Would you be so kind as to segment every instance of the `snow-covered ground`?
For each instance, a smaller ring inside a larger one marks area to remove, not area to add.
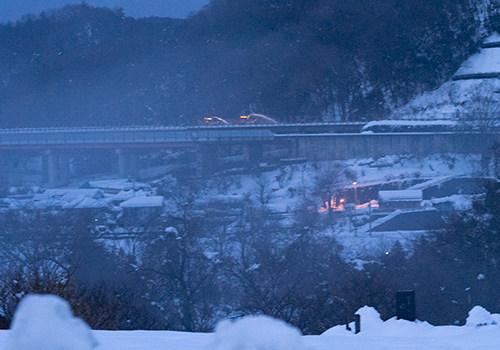
[[[430,120],[443,119],[473,119],[474,115],[479,113],[486,117],[490,114],[498,111],[498,104],[500,100],[500,96],[497,92],[500,88],[500,79],[496,78],[490,79],[477,79],[450,81],[446,82],[436,90],[426,92],[416,97],[407,104],[393,111],[393,119],[426,119]]]
[[[353,159],[342,162],[326,162],[291,165],[257,175],[238,175],[210,180],[205,190],[197,200],[200,211],[204,210],[215,202],[228,204],[242,202],[248,197],[257,205],[263,204],[277,213],[284,213],[285,220],[299,204],[304,197],[318,201],[313,195],[315,178],[320,174],[334,177],[340,175],[344,176],[339,185],[347,190],[389,181],[404,181],[418,179],[433,179],[437,180],[453,177],[478,175],[482,169],[479,155],[437,154],[422,158],[408,155],[390,155],[376,159]],[[121,179],[97,181],[88,181],[85,189],[72,188],[48,190],[29,199],[21,199],[9,198],[0,200],[5,207],[11,208],[94,208],[103,210],[113,208],[117,210],[132,206],[148,207],[154,204],[160,208],[163,204],[163,198],[155,195],[154,190],[148,184],[128,181]],[[337,220],[337,224],[327,228],[325,234],[335,236],[339,243],[343,245],[346,258],[357,258],[387,252],[397,239],[405,246],[422,232],[368,232],[369,224],[355,227],[349,224],[345,211],[344,216]],[[452,201],[457,209],[470,207],[472,196],[455,195],[444,199],[437,199],[422,202],[429,208],[436,203]],[[128,233],[130,228],[116,227],[116,220],[111,217],[112,223],[109,228],[105,228],[106,222],[99,219],[98,224],[107,231],[112,230],[115,234]],[[351,215],[368,216],[368,207],[365,199]],[[165,177],[164,182],[174,190],[180,186],[173,177]],[[173,211],[176,205],[171,198],[165,198],[165,211]],[[377,206],[375,202],[370,209],[376,211]]]
[[[428,91],[416,97],[407,104],[395,110],[391,119],[412,119],[419,118],[431,120],[442,119],[466,119],[496,117],[498,113],[500,98],[498,91],[500,87],[500,80],[497,76],[500,72],[500,47],[484,47],[477,53],[471,56],[458,70],[454,75],[457,80],[450,80],[434,91]],[[484,40],[484,44],[500,43],[500,35],[496,32]],[[459,80],[460,76],[470,76],[477,75],[477,79],[471,79]]]
[[[345,179],[344,185],[346,188],[353,187],[352,182],[356,180],[356,186],[360,186],[399,179],[411,179],[416,178],[429,179],[450,176],[476,175],[481,171],[479,155],[441,154],[421,158],[408,155],[390,155],[376,159],[371,158],[365,159],[353,159],[340,163],[341,169],[351,174],[351,179]],[[300,199],[300,190],[310,191],[313,185],[314,179],[318,169],[327,172],[334,168],[335,162],[323,162],[316,165],[309,163],[285,167],[271,172],[263,173],[259,179],[251,176],[243,176],[220,192],[215,185],[213,191],[219,191],[218,195],[242,195],[246,193],[251,193],[255,194],[259,183],[269,191],[267,206],[279,212],[284,212],[295,206]]]
[[[300,336],[296,330],[279,321],[264,317],[245,319],[236,322],[231,329],[226,322],[219,326],[215,333],[197,333],[166,331],[92,331],[94,337],[99,345],[93,349],[100,350],[228,350],[288,350],[292,349],[317,350],[335,350],[339,349],[362,350],[491,350],[500,349],[500,327],[498,323],[500,315],[492,315],[480,307],[475,307],[470,313],[465,326],[433,326],[425,322],[416,321],[412,322],[392,318],[384,322],[380,319],[376,310],[370,307],[364,307],[357,312],[361,315],[361,331],[358,335],[346,330],[344,326],[336,326],[317,336]],[[5,349],[8,339],[13,337],[10,330],[0,331],[0,349]],[[75,347],[69,346],[50,350],[69,349],[88,349],[85,347]],[[45,334],[39,332],[37,340],[42,345]],[[73,344],[82,340],[77,334],[73,339]],[[31,350],[48,349],[34,346]],[[294,345],[290,349],[290,339]]]

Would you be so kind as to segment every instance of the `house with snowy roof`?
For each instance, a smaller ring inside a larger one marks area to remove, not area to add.
[[[102,210],[108,207],[108,205],[103,192],[97,189],[78,189],[69,188],[65,189],[49,189],[42,193],[38,194],[33,197],[33,204],[34,208],[42,210],[71,210],[75,209],[80,210],[84,209],[90,211],[97,211]]]
[[[449,197],[455,195],[473,195],[480,194],[485,192],[484,187],[497,181],[495,179],[487,178],[464,176],[448,176],[434,179],[412,186],[407,190],[418,190],[422,191],[423,200],[430,200],[434,198],[440,198]]]
[[[66,188],[61,188],[59,189],[48,189],[42,193],[35,195],[33,198],[34,201],[37,201],[49,199],[60,199],[66,201],[70,201],[84,197],[95,199],[100,199],[104,198],[103,192],[97,189],[88,189]]]
[[[123,211],[122,218],[138,218],[145,219],[152,218],[160,216],[163,212],[164,208],[164,196],[141,196],[139,197],[133,197],[121,203],[120,206]]]
[[[5,213],[9,211],[28,211],[33,209],[33,205],[31,200],[12,198],[1,198],[0,201],[0,213]]]
[[[130,180],[128,179],[115,179],[111,180],[102,180],[90,181],[84,184],[82,188],[98,189],[103,191],[105,193],[113,194],[117,194],[123,191],[151,191],[151,187],[149,184]]]
[[[379,191],[378,195],[379,197],[379,207],[381,211],[391,211],[401,209],[420,209],[422,200],[423,198],[421,190],[388,190],[384,191]]]
[[[425,232],[443,229],[446,225],[441,213],[432,207],[431,209],[413,210],[397,210],[386,216],[376,220],[371,225],[370,232],[394,232],[398,231]]]

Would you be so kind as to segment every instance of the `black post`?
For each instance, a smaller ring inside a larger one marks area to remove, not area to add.
[[[361,328],[361,323],[360,325],[361,319],[360,321],[360,316],[359,314],[355,314],[355,334],[358,334],[360,332]]]
[[[397,319],[404,319],[412,322],[416,320],[416,310],[415,295],[415,291],[397,291],[396,294],[396,309]]]

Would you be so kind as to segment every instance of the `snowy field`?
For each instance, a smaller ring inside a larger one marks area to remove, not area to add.
[[[487,350],[500,349],[500,326],[496,325],[480,327],[456,326],[448,326],[434,327],[424,323],[411,323],[406,321],[391,319],[379,327],[369,328],[356,335],[345,331],[342,327],[330,330],[330,332],[319,336],[303,336],[303,342],[308,350],[334,350],[338,349],[349,350],[397,350],[466,350]],[[208,334],[162,331],[92,331],[100,345],[95,350],[199,350],[208,349],[214,338],[214,334]],[[4,349],[9,331],[0,331],[0,349]],[[263,348],[259,350],[275,350],[271,348]],[[242,350],[255,350],[253,349],[238,349]]]
[[[91,331],[85,323],[73,316],[68,304],[57,296],[27,296],[21,301],[13,321],[11,330],[0,331],[0,349],[13,350],[161,350],[167,349],[184,350],[316,350],[342,349],[359,350],[363,349],[382,350],[390,349],[419,350],[459,350],[463,349],[486,350],[500,348],[500,315],[490,313],[482,307],[476,306],[469,313],[465,326],[433,326],[425,322],[417,321],[413,322],[392,318],[384,322],[374,308],[366,306],[357,311],[361,319],[361,333],[355,334],[346,330],[344,326],[336,326],[317,336],[302,336],[298,330],[282,321],[266,316],[248,316],[234,321],[224,320],[218,324],[214,333],[196,333],[165,331]],[[354,329],[354,324],[349,325]]]

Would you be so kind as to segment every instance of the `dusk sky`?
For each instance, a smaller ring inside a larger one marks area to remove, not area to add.
[[[209,2],[209,0],[88,0],[84,1],[78,0],[0,0],[0,22],[15,21],[21,19],[22,16],[29,13],[35,14],[44,11],[60,8],[68,4],[76,4],[84,2],[91,6],[115,8],[120,7],[124,9],[125,15],[138,18],[152,16],[165,17],[184,18],[188,16],[190,12],[196,12]]]

